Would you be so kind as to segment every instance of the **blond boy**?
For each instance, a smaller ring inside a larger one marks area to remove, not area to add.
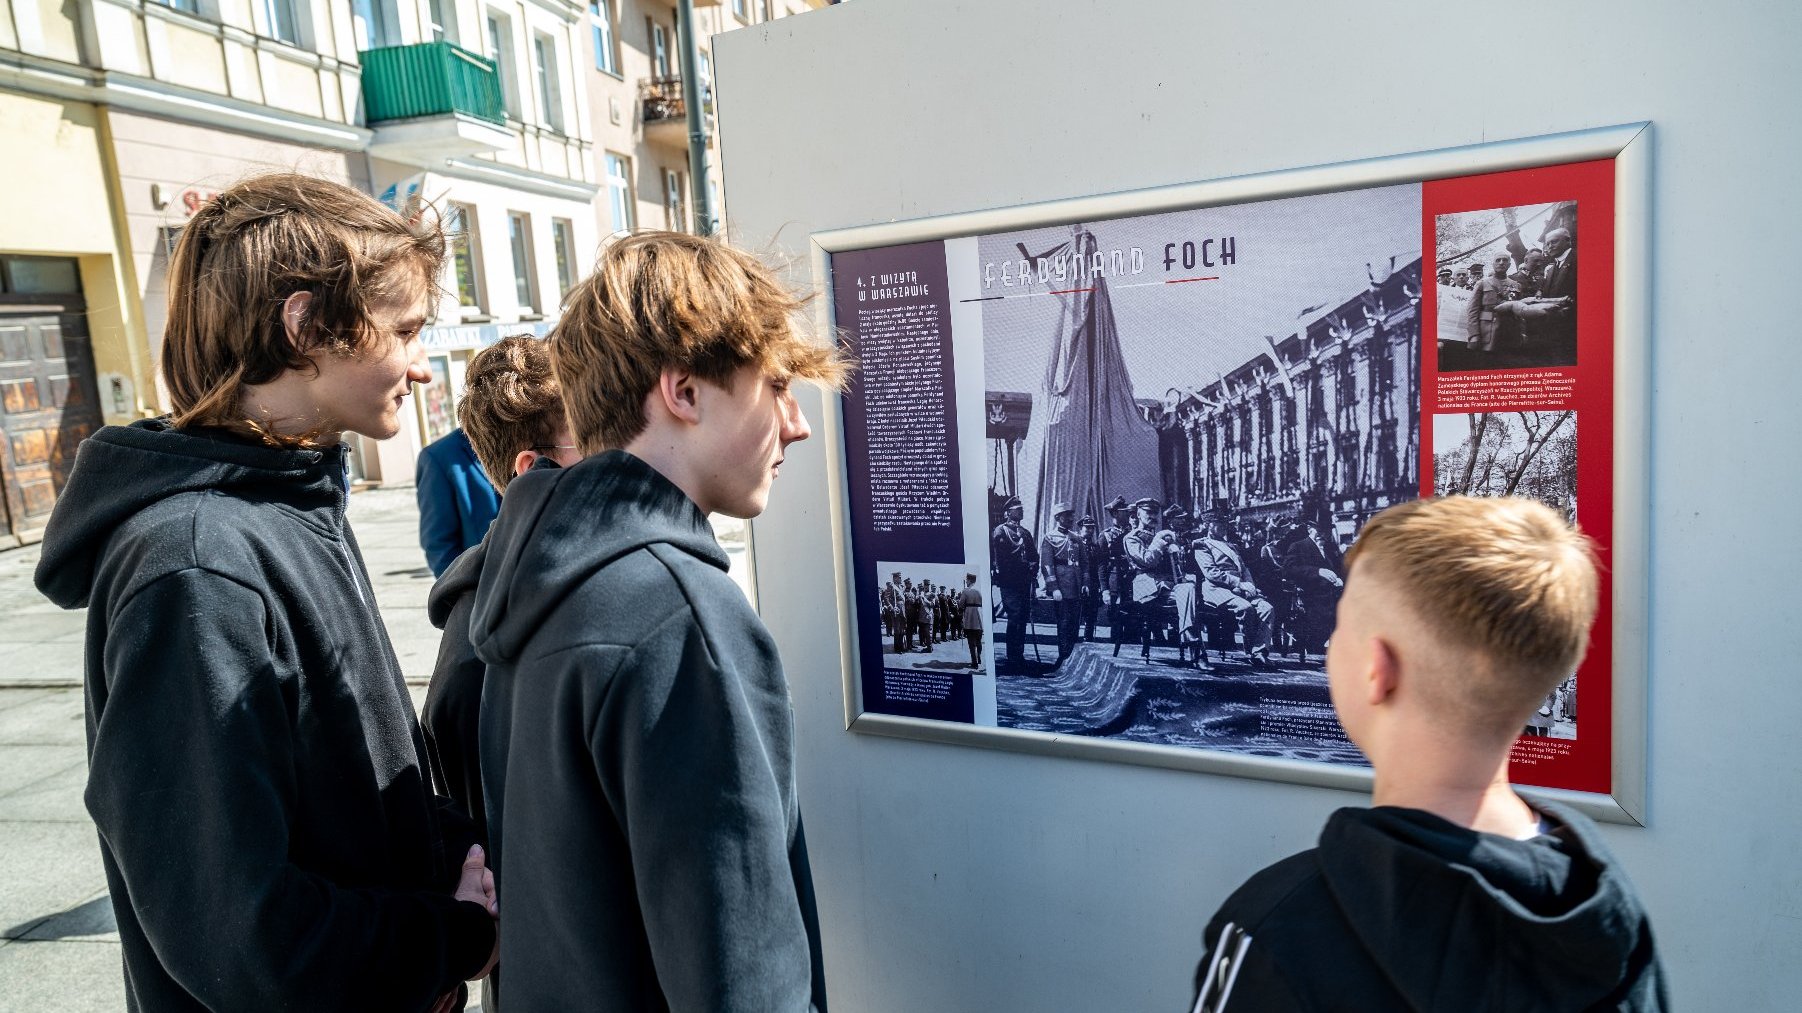
[[[1456,497],[1402,503],[1370,519],[1346,559],[1349,570],[1326,660],[1331,695],[1341,723],[1375,768],[1372,809],[1343,808],[1329,819],[1317,847],[1262,870],[1228,899],[1205,931],[1209,950],[1197,970],[1195,1010],[1407,1009],[1412,1010],[1663,1010],[1667,1004],[1650,926],[1631,884],[1588,819],[1565,807],[1521,798],[1507,781],[1510,746],[1546,694],[1575,669],[1585,653],[1597,605],[1597,576],[1590,543],[1548,508],[1530,500]]]

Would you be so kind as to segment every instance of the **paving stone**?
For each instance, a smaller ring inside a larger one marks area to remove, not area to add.
[[[86,822],[10,821],[0,821],[0,839],[7,853],[6,889],[0,892],[0,937],[17,938],[47,919],[78,906],[106,889],[95,827]]]
[[[17,705],[0,709],[0,745],[74,745],[86,747],[83,694],[79,688],[62,688],[43,693]],[[15,693],[36,693],[28,690],[0,689],[0,699]]]
[[[8,744],[0,743],[0,804],[9,796],[72,768],[85,766],[85,750],[83,746],[66,744],[42,745]]]
[[[0,1009],[0,1013],[114,1013],[125,1008],[121,947],[115,943],[80,941],[18,941],[0,948]]]
[[[51,758],[41,761],[46,765],[52,762],[62,763],[67,756],[74,759],[59,769],[0,796],[0,821],[46,821],[88,823],[90,819],[83,800],[88,774],[84,747],[59,746],[51,747],[11,747],[0,747],[0,763],[10,763],[17,750],[60,750],[62,758]]]

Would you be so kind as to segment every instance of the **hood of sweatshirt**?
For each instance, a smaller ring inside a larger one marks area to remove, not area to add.
[[[726,571],[730,563],[702,512],[686,494],[649,465],[627,452],[615,450],[592,456],[566,469],[533,470],[509,483],[498,518],[488,532],[471,619],[470,639],[478,654],[488,664],[511,664],[569,591],[618,558],[652,544],[666,544]]]
[[[341,523],[345,492],[347,448],[340,445],[317,449],[279,449],[219,430],[192,428],[177,431],[162,418],[103,428],[79,446],[74,466],[47,526],[35,579],[37,588],[56,604],[65,608],[87,608],[93,587],[96,564],[112,533],[146,507],[181,493],[231,489],[244,498],[283,502],[328,524]]]
[[[436,629],[444,629],[450,615],[464,595],[473,593],[478,584],[487,550],[487,540],[485,539],[459,555],[437,580],[429,592],[427,605],[428,617]],[[561,466],[549,456],[539,456],[527,471],[557,470]]]
[[[1321,833],[1319,857],[1328,886],[1365,948],[1416,1009],[1455,1008],[1461,995],[1486,994],[1497,1001],[1492,1008],[1585,1008],[1629,987],[1648,970],[1653,950],[1649,926],[1634,891],[1592,826],[1555,805],[1538,805],[1552,830],[1526,842],[1478,833],[1422,811],[1389,807],[1338,810]]]

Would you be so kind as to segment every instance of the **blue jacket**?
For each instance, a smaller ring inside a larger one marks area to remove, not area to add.
[[[458,555],[481,541],[499,511],[499,496],[483,471],[473,448],[461,427],[426,447],[418,458],[416,476],[417,495],[420,518],[420,541],[433,575],[440,577]]]

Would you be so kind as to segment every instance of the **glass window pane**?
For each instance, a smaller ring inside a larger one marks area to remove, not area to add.
[[[9,257],[6,265],[10,283],[7,287],[10,292],[22,294],[57,293],[64,294],[81,292],[77,260],[68,258]]]
[[[534,307],[534,302],[531,283],[528,225],[525,215],[509,214],[509,226],[512,257],[516,283],[516,298],[522,309]]]
[[[480,305],[475,267],[474,248],[471,232],[472,220],[466,208],[452,204],[446,223],[459,302],[460,306],[479,309]]]

